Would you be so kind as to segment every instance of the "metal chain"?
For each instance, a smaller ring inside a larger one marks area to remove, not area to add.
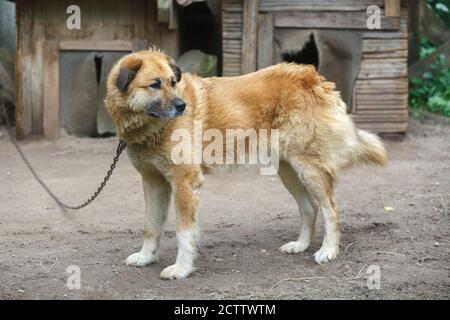
[[[3,99],[0,98],[0,106],[3,112],[8,133],[11,141],[14,145],[22,159],[36,180],[44,189],[53,200],[62,208],[76,210],[83,208],[87,206],[94,201],[101,192],[109,180],[119,160],[121,154],[126,147],[126,143],[122,140],[119,140],[115,156],[109,170],[101,183],[91,197],[84,201],[79,204],[75,205],[68,204],[60,200],[51,190],[47,185],[39,176],[34,169],[22,150],[11,132],[11,125],[9,121]]]

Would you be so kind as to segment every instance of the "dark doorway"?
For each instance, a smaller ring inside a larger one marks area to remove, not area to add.
[[[293,62],[301,64],[310,64],[314,65],[318,70],[319,66],[319,54],[313,34],[311,33],[308,40],[300,51],[291,51],[282,53],[282,57],[283,61],[288,62]]]

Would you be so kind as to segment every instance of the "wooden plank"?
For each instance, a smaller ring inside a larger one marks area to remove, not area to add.
[[[259,14],[258,31],[258,56],[257,61],[258,69],[264,68],[269,66],[273,64],[273,34],[274,30],[273,21],[273,14]]]
[[[280,12],[276,12],[274,26],[282,28],[310,28],[353,29],[358,29],[367,30],[367,16],[366,11],[349,12],[349,11],[340,12],[336,11],[285,11]],[[381,30],[397,30],[400,26],[400,18],[396,17],[386,18],[382,12],[381,19]]]
[[[392,93],[399,94],[408,92],[408,82],[406,78],[392,79],[374,79],[362,80],[360,79],[356,81],[354,87],[357,94],[369,94]]]
[[[323,0],[319,1],[315,0],[261,0],[260,12],[288,11],[337,11],[362,11],[366,10],[368,6],[373,5],[384,6],[384,0],[342,0],[338,1],[334,0]]]
[[[242,0],[222,0],[222,58],[223,59],[222,66],[222,76],[232,76],[241,74],[242,50],[242,29],[243,25],[242,4]],[[240,8],[239,10],[233,11],[229,11],[230,8]]]
[[[358,128],[370,131],[370,132],[379,133],[402,133],[406,132],[408,127],[408,123],[407,121],[397,122],[375,122],[373,121],[369,122],[365,122],[359,121],[359,120],[356,115],[354,118]]]
[[[26,90],[24,77],[25,77],[27,71],[24,57],[27,53],[25,38],[24,36],[29,33],[29,26],[27,22],[30,21],[25,17],[28,13],[27,6],[22,2],[25,0],[16,0],[17,42],[16,64],[15,93],[15,121],[16,137],[21,140],[31,134],[31,108],[24,104],[24,90]]]
[[[132,41],[132,52],[135,52],[144,50],[148,49],[148,41],[146,40],[141,40],[137,39]]]
[[[400,16],[401,8],[401,4],[400,0],[385,0],[385,15],[388,17],[398,17]]]
[[[25,1],[18,1],[16,4],[17,38],[16,73],[15,123],[16,131],[16,135],[18,139],[23,139],[33,134],[37,134],[41,133],[42,128],[41,124],[42,120],[42,76],[43,72],[42,67],[42,51],[43,27],[34,18],[34,12],[36,3],[29,3]],[[29,36],[33,33],[33,37]]]
[[[179,54],[179,48],[178,35],[177,31],[171,30],[169,28],[167,24],[160,24],[159,28],[160,36],[159,35],[160,46],[167,54],[175,59],[178,58]]]
[[[363,39],[363,59],[388,58],[407,58],[407,51],[408,39]]]
[[[362,61],[357,79],[379,79],[394,78],[407,77],[407,71],[406,58],[390,58],[388,59],[366,59]]]
[[[46,139],[58,139],[60,136],[59,111],[59,46],[57,41],[46,41],[44,48],[44,70],[43,93],[44,99],[43,122],[43,132]]]
[[[227,39],[242,39],[242,32],[240,31],[223,31],[222,34],[223,37]]]
[[[158,19],[157,14],[157,1],[149,1],[147,2],[146,25],[146,34],[148,41],[148,45],[153,45],[157,47],[160,47],[159,31],[159,24],[157,20]]]
[[[242,42],[242,60],[241,71],[243,74],[252,72],[256,70],[257,60],[257,46],[258,18],[259,0],[248,0],[243,2],[243,19]]]
[[[378,52],[385,52],[403,50],[407,49],[407,39],[363,39],[363,52],[367,53]]]
[[[110,40],[105,40],[101,41],[93,40],[64,40],[59,42],[59,46],[60,50],[69,50],[92,51],[97,50],[112,51],[132,51],[132,41]]]

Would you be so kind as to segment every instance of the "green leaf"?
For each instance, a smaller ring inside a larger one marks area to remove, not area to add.
[[[446,12],[448,13],[449,11],[448,7],[445,4],[441,3],[437,3],[435,6],[436,9],[441,11]]]
[[[433,78],[433,74],[431,72],[427,71],[428,72],[424,72],[422,76],[423,79],[431,79]]]

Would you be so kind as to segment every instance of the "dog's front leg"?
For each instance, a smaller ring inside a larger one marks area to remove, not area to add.
[[[202,185],[202,176],[195,170],[190,172],[185,172],[180,178],[175,177],[173,190],[174,194],[174,200],[176,208],[176,231],[178,250],[175,264],[169,266],[162,271],[160,277],[163,279],[181,279],[186,277],[194,271],[194,262],[197,252],[197,242],[199,237],[198,222],[198,197],[196,193],[197,189]]]
[[[143,246],[140,252],[137,252],[129,256],[126,261],[127,265],[140,267],[148,265],[158,260],[158,252],[160,240],[163,231],[163,227],[167,217],[168,210],[171,193],[171,189],[170,185],[160,174],[153,172],[143,172],[142,177],[145,201],[144,241]]]

